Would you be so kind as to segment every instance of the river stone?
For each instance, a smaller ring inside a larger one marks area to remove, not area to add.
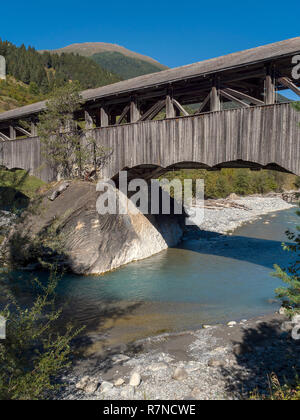
[[[211,359],[208,361],[208,365],[209,367],[218,368],[223,366],[223,362],[219,360],[215,359]]]
[[[69,186],[71,184],[68,182],[62,182],[59,186],[57,190],[60,193],[64,192]]]
[[[225,353],[227,352],[227,348],[225,347],[218,347],[214,349],[214,352],[219,353]]]
[[[111,383],[106,381],[103,381],[101,384],[100,388],[100,392],[103,393],[107,392],[113,388],[115,386]]]
[[[187,378],[188,376],[188,375],[185,369],[180,367],[177,367],[174,372],[173,377],[173,379],[180,381],[181,381]]]
[[[231,193],[227,198],[231,200],[236,200],[240,198],[237,194],[233,193]]]
[[[159,363],[153,363],[153,364],[149,366],[149,370],[153,371],[154,372],[164,370],[168,368],[168,365],[166,363],[162,362],[157,362]]]
[[[82,390],[87,393],[93,393],[97,390],[98,386],[98,382],[94,380],[92,380],[89,376],[85,376],[75,385],[76,389]]]
[[[114,386],[118,387],[122,386],[125,382],[123,378],[119,378],[114,381]]]
[[[129,360],[131,358],[128,356],[123,354],[120,354],[112,356],[112,360],[115,364]]]
[[[81,378],[81,380],[75,385],[76,389],[84,390],[88,383],[89,383],[90,379],[90,377],[88,376],[84,376],[86,377]]]
[[[49,197],[48,195],[48,199],[51,201],[54,201],[57,197],[69,187],[70,183],[66,182],[62,182],[58,187],[56,190],[55,189]]]
[[[137,372],[133,372],[130,378],[129,385],[131,385],[133,387],[137,387],[139,386],[141,381],[141,377],[139,373]]]
[[[85,392],[91,394],[93,393],[97,390],[98,386],[98,382],[96,381],[90,381],[86,386],[84,389]]]
[[[238,324],[237,323],[236,321],[231,321],[227,323],[227,326],[232,327]]]

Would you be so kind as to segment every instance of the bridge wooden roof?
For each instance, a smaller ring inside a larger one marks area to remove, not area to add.
[[[84,100],[87,101],[100,100],[122,94],[135,93],[160,86],[167,86],[173,83],[208,75],[217,74],[227,71],[246,67],[251,65],[283,59],[300,53],[300,37],[294,38],[242,51],[180,67],[142,76],[94,89],[85,90],[81,93]],[[25,106],[9,111],[0,114],[0,122],[29,116],[29,115],[38,113],[44,110],[46,106],[46,101],[40,102]]]

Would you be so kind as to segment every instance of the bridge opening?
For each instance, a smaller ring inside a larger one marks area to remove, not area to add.
[[[170,181],[177,179],[183,183],[185,179],[191,179],[194,183],[194,189],[196,179],[203,179],[205,187],[205,198],[224,198],[233,193],[238,195],[263,194],[277,192],[282,192],[285,190],[294,190],[300,188],[300,177],[291,173],[273,162],[263,166],[254,162],[238,161],[222,162],[214,167],[210,167],[202,163],[192,162],[179,162],[165,168],[154,165],[141,165],[131,168],[122,168],[128,173],[128,182],[139,177],[150,183],[151,179],[166,179]],[[118,173],[113,178],[118,187]]]

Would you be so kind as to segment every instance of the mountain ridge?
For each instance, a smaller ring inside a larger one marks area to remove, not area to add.
[[[61,48],[50,50],[40,50],[41,53],[47,51],[51,53],[57,53],[59,54],[64,52],[67,53],[73,52],[83,56],[90,57],[95,54],[98,54],[104,52],[118,52],[126,56],[144,61],[149,62],[159,67],[163,70],[169,68],[158,61],[148,56],[135,52],[117,44],[108,43],[102,42],[86,42],[84,43],[74,43]]]

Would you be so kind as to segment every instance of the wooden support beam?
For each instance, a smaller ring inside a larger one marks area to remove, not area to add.
[[[0,132],[0,137],[2,141],[7,141],[11,140],[10,137],[6,136],[4,133]]]
[[[173,103],[175,107],[179,112],[179,116],[180,115],[180,111],[184,116],[189,116],[189,114],[176,99],[173,98]]]
[[[268,69],[267,72],[265,79],[265,104],[269,105],[275,103],[275,85],[271,69]]]
[[[200,107],[194,114],[198,114],[202,112],[205,108],[208,103],[209,103],[211,98],[211,94],[209,93],[202,103]]]
[[[300,96],[300,89],[287,77],[282,77],[278,79],[279,82],[286,87],[291,90],[299,96]]]
[[[9,128],[9,136],[10,140],[15,140],[16,138],[16,130],[14,126],[10,125]]]
[[[224,88],[223,91],[224,92],[228,93],[240,99],[248,100],[251,103],[257,105],[264,105],[264,103],[263,101],[246,94],[231,88]]]
[[[24,134],[28,137],[31,137],[31,133],[24,129],[24,128],[17,126],[16,125],[15,129],[23,134]]]
[[[125,117],[129,111],[130,109],[131,104],[127,104],[123,110],[117,122],[116,121],[116,125],[120,125],[122,121]]]
[[[139,121],[144,121],[148,119],[151,119],[159,113],[164,106],[165,106],[166,102],[165,100],[161,100],[156,103],[147,111],[143,114]]]
[[[167,95],[166,98],[166,118],[174,118],[175,116],[175,111],[172,97],[169,95]]]
[[[106,108],[102,107],[100,109],[100,127],[105,127],[109,126],[109,115]]]
[[[141,117],[141,115],[139,107],[138,100],[135,98],[134,97],[131,101],[130,106],[130,122],[133,123],[137,122]]]
[[[37,127],[35,123],[33,122],[31,122],[31,137],[33,137],[37,136]]]
[[[213,112],[222,110],[221,109],[221,104],[219,94],[219,92],[216,86],[213,86],[211,90],[210,97],[211,95],[210,104],[210,110]]]
[[[220,94],[224,97],[228,99],[233,102],[235,102],[237,103],[243,107],[250,107],[250,105],[243,101],[237,98],[225,91],[224,90],[220,90]]]
[[[89,112],[85,110],[84,112],[85,120],[85,129],[88,130],[93,128],[93,119]]]

